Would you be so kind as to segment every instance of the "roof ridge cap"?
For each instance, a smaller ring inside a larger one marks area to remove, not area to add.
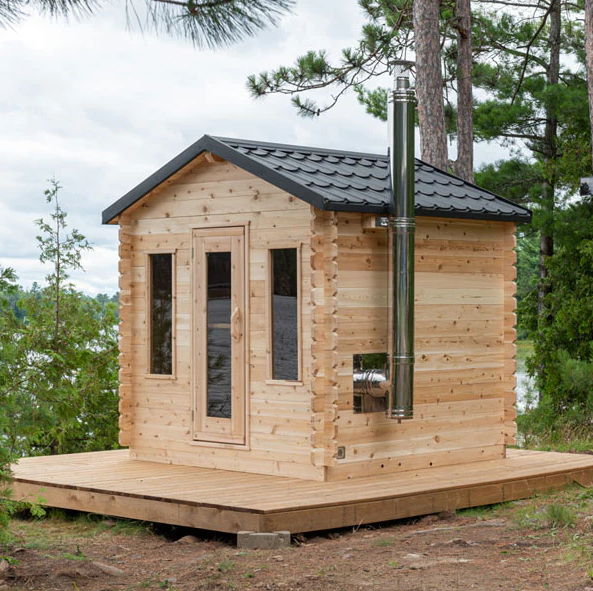
[[[284,150],[303,151],[319,152],[334,155],[340,155],[345,157],[372,158],[387,160],[388,154],[382,154],[366,152],[361,152],[342,150],[331,148],[325,148],[292,144],[285,144],[273,142],[218,136],[208,136],[213,139],[225,143],[233,142],[236,143],[253,144],[254,146],[267,147]]]

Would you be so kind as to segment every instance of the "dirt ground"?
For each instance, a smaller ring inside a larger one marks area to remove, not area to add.
[[[221,590],[243,589],[283,591],[392,590],[410,591],[468,589],[491,590],[566,590],[593,591],[593,490],[575,487],[564,491],[525,501],[368,527],[295,536],[291,547],[283,550],[243,551],[236,548],[235,537],[80,514],[52,513],[42,520],[15,518],[11,525],[16,540],[0,562],[0,590],[68,591],[139,590],[193,591],[206,589]]]

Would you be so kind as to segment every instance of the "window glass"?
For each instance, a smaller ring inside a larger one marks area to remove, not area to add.
[[[292,248],[271,250],[272,306],[271,314],[272,334],[272,378],[278,380],[289,380],[294,381],[299,379],[298,295],[297,248]]]
[[[150,326],[151,330],[150,341],[151,348],[150,355],[150,374],[158,374],[171,375],[173,367],[173,299],[172,270],[173,254],[151,254],[150,259],[151,270],[150,315]]]
[[[232,347],[231,328],[231,252],[207,252],[207,358],[208,362],[207,389],[207,417],[231,418],[232,410],[231,402],[232,398],[231,386],[232,382],[231,351]]]

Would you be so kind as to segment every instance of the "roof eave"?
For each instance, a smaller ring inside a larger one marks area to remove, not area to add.
[[[485,221],[492,221],[512,223],[531,223],[531,212],[527,209],[525,214],[498,214],[485,212],[463,211],[449,211],[424,208],[421,206],[415,206],[415,215],[421,217],[435,217],[459,219],[467,219]],[[367,204],[342,204],[330,202],[326,204],[325,210],[336,211],[366,213],[378,215],[391,215],[390,207]]]

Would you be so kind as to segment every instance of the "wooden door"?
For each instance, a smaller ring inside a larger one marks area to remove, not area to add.
[[[193,230],[192,241],[193,271],[193,325],[194,399],[193,424],[194,440],[238,444],[245,444],[245,411],[246,407],[245,350],[245,234],[243,226],[202,230]]]

